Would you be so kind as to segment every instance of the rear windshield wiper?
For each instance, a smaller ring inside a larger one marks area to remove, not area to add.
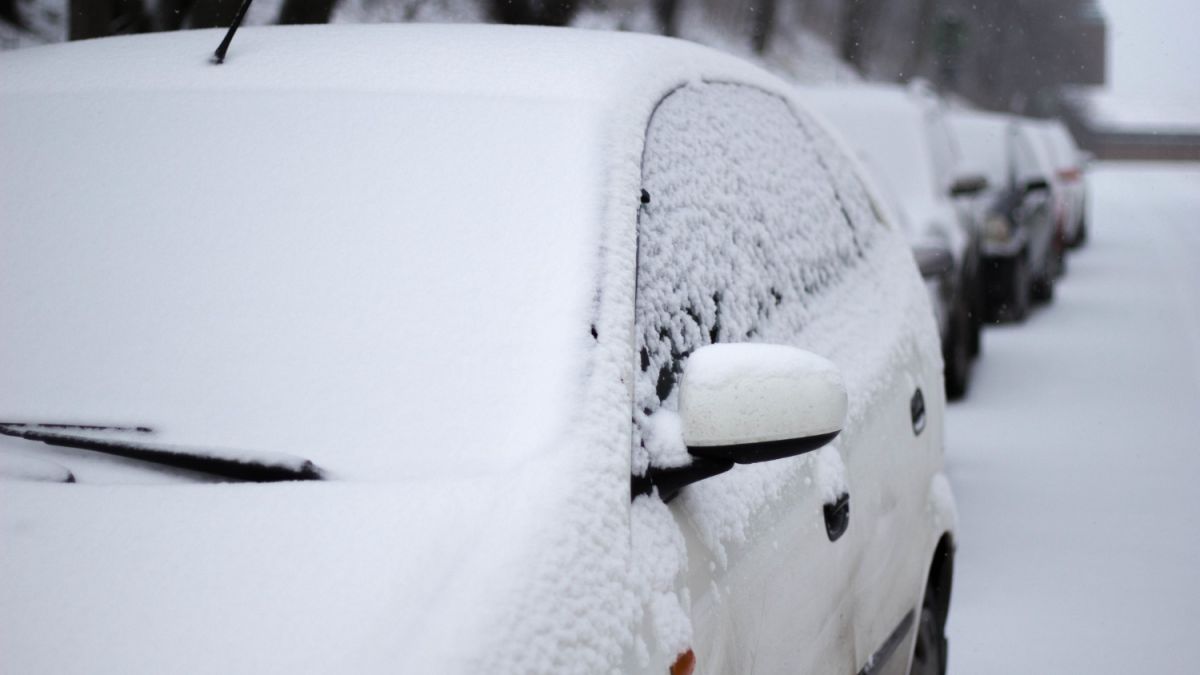
[[[281,453],[183,447],[110,436],[149,436],[155,432],[152,428],[144,426],[114,426],[50,423],[0,422],[0,434],[55,446],[87,450],[211,475],[232,480],[251,482],[273,482],[324,479],[323,472],[310,460]]]

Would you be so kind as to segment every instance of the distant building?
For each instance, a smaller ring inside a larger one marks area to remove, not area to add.
[[[1200,110],[1191,105],[1158,100],[1147,101],[1132,97],[1121,97],[1104,90],[1089,88],[1067,88],[1063,92],[1059,114],[1069,126],[1078,143],[1101,159],[1120,160],[1175,160],[1200,161]]]

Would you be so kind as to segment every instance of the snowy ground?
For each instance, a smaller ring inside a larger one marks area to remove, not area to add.
[[[1024,326],[990,329],[968,401],[950,410],[947,425],[947,463],[959,503],[961,534],[950,627],[950,672],[962,675],[1025,673],[1196,673],[1195,641],[1200,625],[1200,165],[1105,164],[1094,169],[1091,180],[1091,242],[1073,257],[1053,305],[1034,314]]]

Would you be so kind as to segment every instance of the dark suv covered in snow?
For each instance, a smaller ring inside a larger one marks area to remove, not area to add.
[[[981,227],[982,283],[986,314],[989,319],[1020,321],[1026,317],[1032,300],[1047,301],[1052,298],[1058,260],[1058,242],[1047,166],[1041,157],[1043,151],[1029,124],[1009,115],[960,110],[949,115],[949,121],[965,160],[988,176],[988,187],[973,200]]]

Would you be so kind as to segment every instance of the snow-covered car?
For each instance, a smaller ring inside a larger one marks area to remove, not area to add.
[[[978,220],[983,223],[981,235],[981,275],[987,315],[994,320],[1023,320],[1028,313],[1031,300],[1049,300],[1052,295],[1058,253],[1053,204],[1049,191],[1050,169],[1038,160],[1037,145],[1041,141],[1028,126],[1009,115],[957,109],[948,115],[948,120],[965,160],[984,171],[988,185],[975,201],[979,211]]]
[[[1051,299],[1053,295],[1053,280],[1065,274],[1067,262],[1066,255],[1069,243],[1067,239],[1067,223],[1072,220],[1074,199],[1069,185],[1058,175],[1058,165],[1053,152],[1053,143],[1050,136],[1048,123],[1041,119],[1021,117],[1018,121],[1023,134],[1030,138],[1034,159],[1042,174],[1048,176],[1050,201],[1052,206],[1053,219],[1055,232],[1054,245],[1054,273],[1046,284],[1039,286],[1038,294],[1044,299]]]
[[[1063,195],[1062,226],[1062,235],[1065,246],[1079,246],[1085,243],[1087,237],[1085,160],[1083,154],[1065,124],[1060,119],[1051,119],[1043,122],[1038,126],[1054,168],[1053,180],[1059,187]]]
[[[816,87],[806,90],[806,101],[841,133],[880,182],[885,183],[905,215],[908,239],[919,260],[932,251],[949,251],[953,263],[930,288],[943,346],[946,389],[951,398],[962,397],[968,389],[972,360],[978,354],[983,316],[983,303],[979,283],[979,229],[968,205],[957,203],[959,198],[975,195],[986,185],[979,174],[962,164],[938,99],[921,86],[870,85]]]
[[[790,87],[749,64],[685,42],[626,34],[527,28],[401,25],[242,29],[222,66],[204,58],[222,34],[210,31],[96,40],[0,54],[0,193],[4,206],[0,253],[0,473],[0,672],[415,672],[563,673],[942,672],[954,550],[955,504],[942,468],[944,396],[936,326],[905,238],[883,216],[853,159],[811,117]]]

